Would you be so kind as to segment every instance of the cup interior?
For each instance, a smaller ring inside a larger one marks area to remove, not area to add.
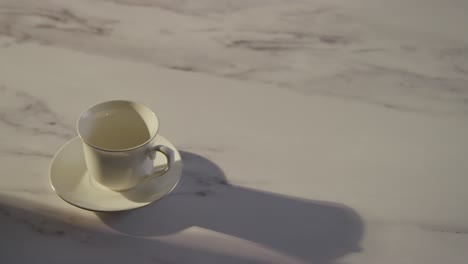
[[[80,117],[77,124],[78,133],[84,142],[89,145],[102,150],[113,151],[123,151],[133,149],[145,144],[153,139],[157,133],[159,123],[155,114],[147,107],[138,103],[127,101],[110,101],[95,105],[84,112]]]

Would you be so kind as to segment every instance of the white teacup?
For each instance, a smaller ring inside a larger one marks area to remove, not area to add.
[[[160,125],[156,114],[147,107],[141,104],[129,101],[108,101],[93,106],[83,112],[77,122],[77,131],[83,143],[84,154],[89,176],[97,182],[111,189],[118,191],[126,190],[146,181],[160,176],[169,170],[173,163],[173,153],[170,148],[162,145],[153,145]],[[160,152],[166,156],[168,162],[166,168],[157,174],[153,166],[156,152]]]

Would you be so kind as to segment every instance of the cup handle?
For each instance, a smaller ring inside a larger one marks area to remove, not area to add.
[[[151,180],[155,178],[159,177],[163,175],[171,169],[174,163],[174,154],[173,150],[166,146],[162,145],[159,145],[152,147],[149,152],[148,155],[151,160],[154,160],[156,156],[156,152],[159,152],[166,156],[167,162],[167,164],[164,170],[161,172],[157,174],[153,174],[149,176],[146,177],[145,180]]]

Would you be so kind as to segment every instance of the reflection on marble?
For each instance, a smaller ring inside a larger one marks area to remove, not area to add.
[[[466,29],[468,2],[460,0],[380,0],[332,1],[318,0],[90,0],[66,1],[2,0],[0,4],[0,231],[0,263],[21,262],[74,263],[112,261],[119,263],[402,263],[466,263],[468,242],[467,178],[468,166],[468,34]],[[117,98],[137,100],[153,108],[161,119],[161,132],[186,154],[185,182],[160,203],[127,214],[101,215],[75,208],[60,200],[49,187],[47,171],[51,158],[60,146],[75,135],[74,123],[80,112],[92,103]]]

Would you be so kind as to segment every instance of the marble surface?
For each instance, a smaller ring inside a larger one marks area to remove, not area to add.
[[[90,0],[70,1],[0,0],[0,263],[295,263],[465,263],[468,256],[468,33],[466,29],[468,2],[463,0],[354,0],[287,0]],[[112,99],[128,99],[145,103],[157,112],[161,122],[161,133],[180,149],[185,165],[182,181],[173,193],[157,203],[134,211],[108,214],[94,213],[73,207],[56,196],[48,183],[48,166],[56,150],[75,135],[74,124],[81,111],[94,103]]]

